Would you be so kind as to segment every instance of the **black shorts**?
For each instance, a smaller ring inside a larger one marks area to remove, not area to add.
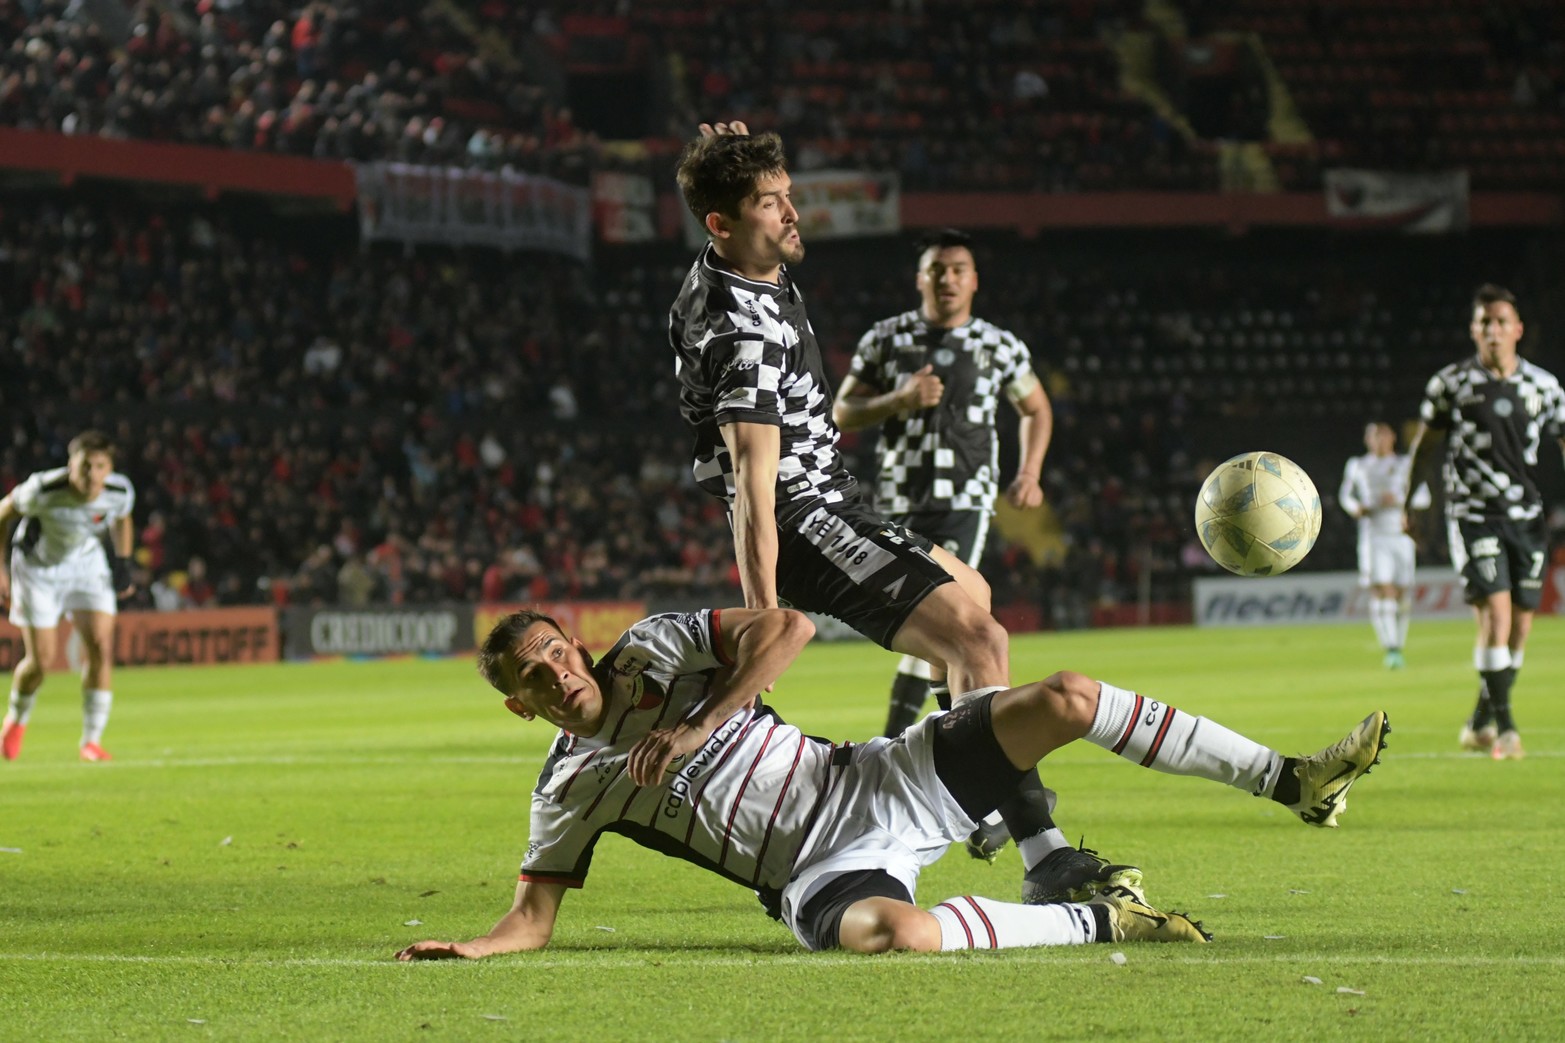
[[[988,534],[990,517],[987,512],[975,510],[955,510],[938,513],[893,514],[891,519],[940,546],[968,565],[977,568]]]
[[[935,589],[953,578],[929,553],[930,542],[858,502],[818,505],[778,524],[779,550],[777,568],[778,596],[792,608],[832,615],[889,650],[893,638],[919,603]]]
[[[1449,521],[1450,555],[1463,583],[1465,598],[1469,604],[1480,604],[1493,594],[1509,590],[1514,607],[1534,612],[1540,604],[1547,553],[1547,531],[1542,516],[1533,520],[1487,519],[1482,521],[1454,520]]]

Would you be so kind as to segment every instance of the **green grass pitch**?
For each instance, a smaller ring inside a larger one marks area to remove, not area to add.
[[[1565,728],[1565,621],[1541,620],[1514,696],[1529,758],[1501,764],[1454,748],[1474,688],[1468,624],[1414,625],[1405,672],[1384,672],[1367,626],[1244,631],[1109,631],[1016,638],[1012,647],[1017,681],[1075,668],[1216,719],[1286,752],[1308,752],[1336,740],[1373,708],[1385,707],[1395,728],[1381,766],[1357,786],[1337,832],[1308,828],[1277,806],[1203,781],[1158,775],[1080,743],[1049,758],[1043,777],[1061,793],[1060,826],[1112,858],[1144,866],[1151,899],[1200,916],[1217,937],[1209,947],[1139,945],[877,958],[807,953],[739,887],[611,836],[602,843],[586,890],[569,894],[549,950],[473,963],[395,964],[392,952],[413,939],[481,934],[508,905],[526,839],[528,798],[551,730],[512,719],[464,660],[134,670],[120,673],[106,766],[75,761],[78,707],[74,681],[54,674],[43,689],[21,760],[0,766],[0,1039],[961,1039],[1559,1039],[1565,1020],[1565,921],[1558,886],[1565,847],[1560,804]],[[865,739],[881,725],[893,656],[863,644],[811,647],[771,698],[785,716],[814,734]],[[1021,866],[1010,848],[992,868],[953,851],[921,880],[921,902],[972,892],[1012,900]]]

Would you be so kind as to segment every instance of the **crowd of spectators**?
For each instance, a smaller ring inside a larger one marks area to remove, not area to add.
[[[177,0],[137,3],[125,41],[91,19],[89,7],[64,0],[0,0],[0,124],[78,134],[175,142],[339,160],[387,160],[538,172],[580,181],[597,143],[573,122],[569,108],[552,103],[521,60],[504,47],[485,48],[439,3],[421,7],[384,0],[309,0]]]
[[[1472,170],[1476,187],[1533,188],[1556,183],[1565,165],[1565,15],[1545,0],[1523,0],[1477,12],[1451,0],[1337,11],[1332,4],[1251,0],[1182,0],[1191,37],[1174,41],[1131,0],[799,0],[793,3],[622,2],[430,3],[421,7],[384,0],[140,0],[122,33],[92,20],[96,5],[60,0],[0,0],[0,125],[347,160],[382,159],[546,173],[579,182],[595,167],[629,163],[662,177],[667,157],[700,121],[734,113],[784,133],[798,170],[840,167],[898,171],[908,189],[1070,192],[1122,189],[1215,190],[1225,182],[1217,139],[1266,140],[1274,113],[1264,64],[1234,34],[1253,31],[1313,134],[1313,141],[1267,146],[1283,187],[1312,190],[1330,165]],[[569,105],[574,52],[593,58],[592,40],[621,43],[610,50],[643,88],[635,103],[644,116],[639,154],[603,148],[592,120],[580,126]],[[1194,139],[1126,86],[1122,40],[1133,30],[1184,56],[1164,90],[1199,132]],[[1190,56],[1237,53],[1242,60],[1232,77],[1214,76]]]
[[[158,604],[583,597],[738,596],[728,528],[718,504],[693,486],[664,335],[666,308],[689,257],[669,246],[608,252],[594,270],[555,259],[468,251],[361,249],[314,222],[277,222],[236,210],[161,209],[74,196],[0,198],[0,403],[10,435],[0,453],[0,489],[60,459],[69,436],[88,423],[110,429],[124,448],[122,467],[138,484],[143,601]],[[1211,567],[1190,533],[1189,510],[1199,478],[1222,457],[1263,445],[1301,459],[1328,498],[1368,416],[1409,417],[1426,373],[1462,352],[1466,294],[1515,244],[1481,239],[1437,249],[1388,241],[1339,254],[1269,244],[1101,237],[981,243],[979,313],[1027,339],[1055,405],[1057,432],[1044,475],[1054,550],[1038,559],[1000,544],[986,566],[1001,599],[1039,600],[1057,625],[1079,625],[1099,605],[1183,599],[1191,576]],[[831,374],[840,376],[859,333],[876,319],[912,305],[912,254],[887,241],[816,245],[800,274]],[[1351,566],[1351,526],[1331,515],[1310,567]],[[1521,284],[1532,330],[1551,329],[1540,288]],[[868,443],[850,438],[844,446],[856,473],[869,476]]]

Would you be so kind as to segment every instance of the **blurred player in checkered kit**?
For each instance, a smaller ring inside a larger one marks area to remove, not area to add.
[[[0,726],[0,753],[9,761],[17,758],[46,666],[56,658],[59,620],[68,612],[86,653],[82,671],[83,725],[79,755],[85,762],[111,759],[100,743],[113,703],[111,684],[117,599],[134,591],[127,566],[134,536],[131,515],[136,497],[129,478],[114,471],[115,446],[105,434],[88,429],[69,442],[67,466],[31,474],[0,501],[0,546],[21,522],[6,570],[0,567],[0,599],[9,599],[9,621],[23,632],[24,656],[17,665],[5,717]]]
[[[774,134],[750,135],[743,122],[706,125],[681,156],[677,176],[686,205],[709,237],[670,310],[669,340],[681,386],[681,413],[695,436],[693,472],[699,485],[727,504],[746,608],[793,607],[832,615],[892,651],[942,665],[948,678],[947,703],[984,687],[1008,685],[1008,635],[989,613],[989,586],[972,566],[940,545],[871,507],[841,458],[827,377],[802,293],[789,268],[805,256],[781,140]],[[1052,796],[1029,770],[1014,796],[999,808],[1025,864],[1023,901],[1040,903],[1093,893],[1107,881],[1141,873],[1071,846],[1052,818]],[[1037,502],[1041,445],[1031,466],[1031,497]],[[1005,379],[1025,399],[1031,390],[1019,372]],[[1004,345],[998,340],[976,348],[997,356]]]
[[[1052,431],[1052,411],[1025,344],[1010,332],[972,315],[979,278],[970,237],[960,231],[946,228],[920,243],[915,284],[922,300],[919,307],[879,321],[863,335],[836,398],[832,416],[843,430],[880,426],[876,504],[894,520],[940,545],[976,569],[982,557],[999,489],[998,406],[1002,391],[1018,417],[1019,464],[1005,491],[1008,503],[1019,509],[1037,508],[1044,501],[1039,478]],[[942,695],[944,678],[925,661],[904,655],[893,682],[885,734],[894,738],[917,719],[932,688]],[[1006,837],[1001,823],[991,819],[969,845],[974,857],[992,857]]]
[[[1482,680],[1477,705],[1458,735],[1463,748],[1489,751],[1495,759],[1519,759],[1524,753],[1509,701],[1541,594],[1547,551],[1547,530],[1537,476],[1541,438],[1565,436],[1565,394],[1557,377],[1519,356],[1516,348],[1525,331],[1513,293],[1488,283],[1474,293],[1469,331],[1477,353],[1441,369],[1427,384],[1411,455],[1415,486],[1442,435],[1446,443],[1443,473],[1451,560],[1463,583],[1466,599],[1476,610],[1477,636],[1473,660]]]

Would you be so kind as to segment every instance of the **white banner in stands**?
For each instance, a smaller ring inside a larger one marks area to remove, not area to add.
[[[1194,622],[1204,627],[1285,625],[1368,621],[1368,592],[1359,586],[1357,572],[1339,572],[1290,574],[1262,579],[1226,578],[1201,578],[1194,581]],[[1418,568],[1412,593],[1414,619],[1471,619],[1471,610],[1464,602],[1460,580],[1448,567]]]
[[[791,201],[799,215],[799,233],[806,246],[813,241],[897,234],[900,230],[900,180],[896,174],[853,171],[812,171],[791,173]],[[687,245],[697,249],[708,240],[699,222],[682,206]]]
[[[1447,233],[1467,230],[1469,217],[1469,180],[1466,170],[1414,174],[1393,173],[1352,169],[1337,169],[1324,172],[1327,211],[1330,218],[1345,225],[1370,229],[1397,229],[1411,233]]]
[[[590,257],[592,210],[589,190],[544,177],[503,171],[496,173],[398,163],[377,162],[356,165],[359,214],[363,239],[455,245],[485,245],[507,250],[527,249],[563,254],[582,261]]]

